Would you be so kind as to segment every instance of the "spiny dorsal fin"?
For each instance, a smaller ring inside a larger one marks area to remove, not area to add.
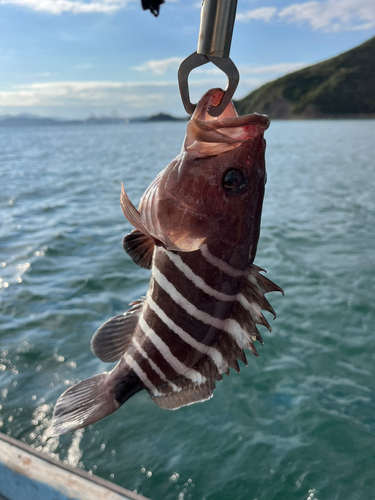
[[[259,273],[262,272],[266,272],[265,270],[253,264],[252,264],[248,271],[248,278],[251,282],[256,283],[257,288],[264,294],[275,291],[279,291],[284,295],[283,289],[270,280],[265,276]]]
[[[229,377],[229,368],[233,368],[238,372],[240,372],[240,368],[237,361],[239,359],[247,365],[246,358],[243,349],[239,346],[235,340],[230,334],[226,332],[222,332],[220,337],[213,345],[221,354],[227,363],[228,368],[225,372]],[[248,342],[252,347],[254,354],[258,355],[254,346]]]
[[[272,307],[266,299],[264,294],[271,291],[279,291],[283,294],[283,290],[267,278],[259,273],[264,270],[252,264],[247,271],[247,275],[239,291],[238,300],[235,304],[232,310],[231,317],[247,335],[249,342],[248,348],[258,357],[258,354],[253,343],[257,339],[263,346],[263,340],[257,328],[256,324],[263,325],[271,331],[271,327],[261,311],[263,309],[272,313],[276,317],[275,313]],[[221,352],[223,356],[228,362],[229,367],[237,369],[237,359],[246,360],[243,351],[233,338],[224,332],[214,346]]]
[[[125,251],[131,258],[136,264],[143,268],[147,269],[151,269],[153,253],[155,245],[153,241],[147,236],[138,230],[133,230],[130,234],[126,235],[123,240],[123,246]]]
[[[284,291],[277,285],[259,272],[266,272],[265,270],[253,264],[252,264],[248,270],[247,275],[247,281],[243,284],[242,291],[249,302],[257,304],[260,308],[269,312],[276,318],[276,313],[268,301],[265,297],[265,294],[270,292],[277,291],[281,292],[284,296]],[[270,327],[264,318],[254,318],[255,322],[259,324],[262,324],[268,328]]]
[[[143,298],[131,304],[133,307],[127,311],[122,315],[116,316],[112,318],[105,323],[97,330],[92,339],[91,344],[92,351],[101,361],[108,362],[113,362],[120,359],[129,347],[143,307]]]

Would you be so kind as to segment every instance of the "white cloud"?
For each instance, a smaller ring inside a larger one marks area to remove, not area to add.
[[[300,69],[307,65],[304,63],[297,62],[293,63],[279,63],[271,65],[255,67],[244,65],[238,67],[240,75],[278,74],[283,74]],[[160,60],[151,60],[132,68],[138,71],[148,71],[158,75],[164,74],[167,70],[172,68],[176,70],[178,66],[184,58],[176,57],[166,59]],[[197,75],[201,74],[208,75],[226,75],[218,68],[210,63],[201,67],[199,67],[193,70],[192,75]]]
[[[161,74],[165,73],[168,69],[173,68],[177,69],[178,65],[182,62],[183,58],[177,57],[166,58],[168,59],[158,60],[151,60],[141,64],[141,65],[132,68],[138,71],[150,71],[155,74]]]
[[[254,67],[245,65],[239,65],[238,68],[240,75],[251,75],[274,74],[283,74],[298,70],[308,65],[305,63],[296,62],[294,63],[279,63],[271,65]],[[221,70],[215,67],[209,66],[208,67],[198,68],[193,71],[197,74],[210,74],[215,75],[224,74]]]
[[[301,24],[305,22],[309,23],[314,30],[320,30],[324,32],[336,32],[374,29],[375,25],[375,0],[328,0],[318,1],[314,0],[309,2],[294,3],[278,11],[277,7],[265,7],[237,14],[236,20],[241,22],[258,21],[269,22],[273,19],[283,20],[290,23]]]
[[[125,115],[149,114],[162,111],[169,112],[179,115],[184,114],[177,84],[175,80],[158,82],[150,81],[143,82],[93,81],[79,82],[75,81],[43,82],[21,85],[15,85],[8,90],[0,90],[0,108],[5,114],[27,112],[36,112],[48,116],[63,116],[67,117],[80,116],[88,116],[94,109],[103,114],[111,114],[114,109]],[[217,76],[213,78],[208,78],[197,81],[193,81],[189,84],[192,102],[197,102],[208,89],[218,86]],[[254,78],[242,79],[237,94],[243,94],[262,84],[264,79]]]
[[[185,114],[175,79],[168,81],[146,81],[142,82],[96,81],[76,82],[78,81],[40,82],[24,85],[15,85],[9,89],[0,91],[0,114],[36,113],[45,116],[58,116],[66,118],[85,118],[94,112],[100,115],[111,115],[115,109],[122,116],[150,115],[161,111],[180,116]],[[197,102],[207,90],[218,86],[218,77],[206,78],[189,83],[191,102]],[[263,83],[263,80],[255,78],[245,79],[241,81],[237,94],[237,99],[240,92],[244,94]]]
[[[46,12],[50,14],[57,15],[67,12],[75,14],[88,13],[112,13],[122,9],[130,2],[135,0],[91,0],[87,1],[81,0],[0,0],[0,5],[4,4],[21,6],[36,11]]]
[[[235,20],[242,22],[248,22],[254,20],[259,20],[263,21],[268,22],[274,17],[277,11],[277,7],[265,7],[253,10],[243,13],[238,13]]]
[[[239,67],[240,74],[250,75],[267,74],[285,74],[290,72],[298,70],[308,65],[305,63],[296,62],[294,63],[279,63],[271,65],[256,67]]]
[[[293,4],[281,10],[278,15],[280,18],[290,22],[299,23],[308,22],[313,29],[328,32],[335,32],[359,30],[367,30],[375,27],[375,4],[374,0],[327,0],[322,2],[314,1]]]
[[[73,105],[73,106],[92,105],[113,105],[126,102],[132,107],[143,106],[147,105],[146,101],[158,99],[162,101],[164,89],[172,86],[176,86],[175,82],[104,82],[98,81],[80,82],[69,81],[65,82],[42,82],[25,85],[14,85],[11,90],[4,91],[0,91],[0,106],[7,107],[60,106]]]

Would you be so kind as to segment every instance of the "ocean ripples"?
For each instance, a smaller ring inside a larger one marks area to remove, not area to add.
[[[185,129],[185,123],[0,130],[0,184],[7,187],[0,194],[0,430],[70,464],[99,475],[156,500],[369,500],[374,492],[375,403],[373,377],[375,307],[373,297],[375,281],[374,227],[375,211],[375,176],[372,147],[375,121],[274,122],[267,132],[268,181],[256,264],[268,271],[267,276],[285,289],[285,297],[273,293],[269,298],[278,315],[275,322],[267,315],[273,330],[260,329],[265,342],[258,359],[248,354],[249,366],[218,383],[214,398],[204,404],[186,407],[176,412],[166,412],[154,405],[146,394],[139,393],[119,411],[83,431],[57,438],[47,435],[54,403],[63,390],[76,382],[114,366],[102,363],[90,351],[90,339],[97,328],[107,319],[123,312],[148,289],[149,273],[135,266],[123,252],[121,240],[130,229],[118,203],[122,181],[135,205],[156,174],[179,152]]]

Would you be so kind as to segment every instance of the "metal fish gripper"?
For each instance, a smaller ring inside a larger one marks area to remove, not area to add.
[[[211,106],[209,110],[209,114],[214,117],[219,116],[226,108],[233,96],[239,82],[239,73],[237,68],[229,56],[234,25],[237,5],[237,0],[203,0],[202,5],[199,35],[197,51],[186,58],[181,64],[178,71],[178,79],[181,97],[185,109],[188,114],[193,114],[196,104],[191,103],[189,92],[188,79],[190,72],[198,67],[211,62],[227,75],[228,83],[221,101],[218,106]]]

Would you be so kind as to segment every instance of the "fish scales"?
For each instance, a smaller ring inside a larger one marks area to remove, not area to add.
[[[121,204],[124,214],[135,229],[123,241],[124,249],[137,265],[152,270],[147,296],[132,303],[128,311],[109,320],[97,330],[92,340],[92,350],[99,359],[106,362],[119,361],[114,369],[87,379],[65,391],[56,402],[50,433],[60,434],[89,425],[113,412],[139,391],[146,390],[155,403],[166,409],[175,409],[211,398],[217,381],[232,368],[239,371],[238,359],[247,364],[244,348],[257,355],[254,342],[263,343],[257,325],[269,326],[261,309],[275,313],[263,294],[283,290],[260,273],[264,271],[253,264],[257,248],[266,174],[264,160],[265,142],[262,135],[270,123],[267,117],[256,114],[238,117],[232,102],[220,117],[214,119],[207,112],[212,102],[217,102],[223,91],[215,88],[204,95],[190,120],[181,152],[152,182],[142,197],[138,209],[134,207],[122,187]]]

